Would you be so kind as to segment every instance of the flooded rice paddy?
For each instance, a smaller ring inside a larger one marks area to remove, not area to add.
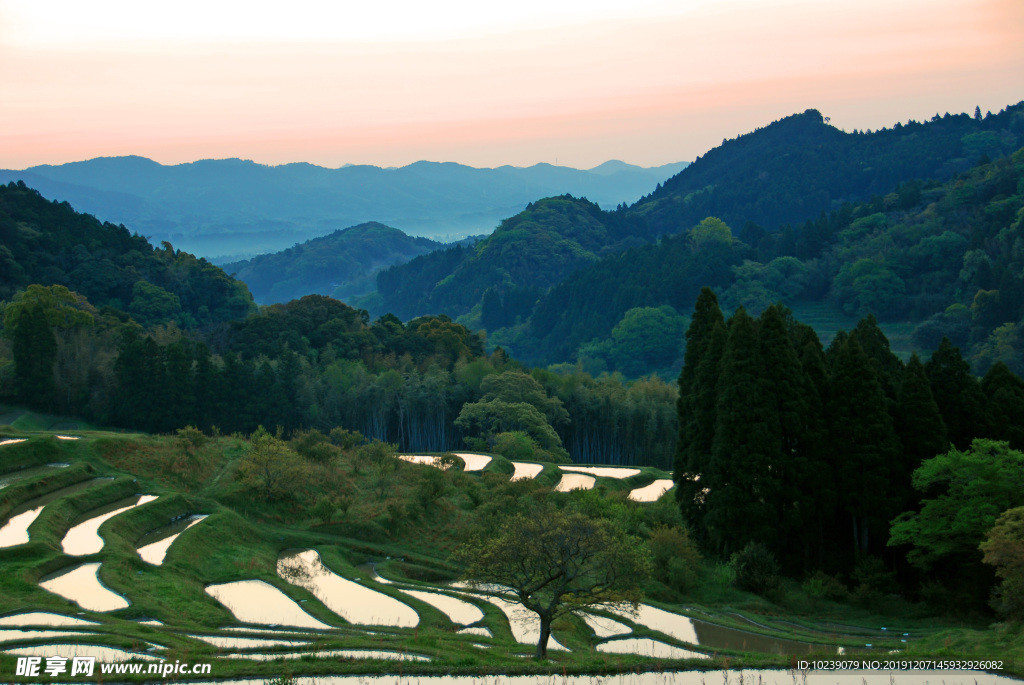
[[[24,442],[28,439],[22,438],[16,438],[14,439],[6,439],[0,440],[0,447]]]
[[[278,575],[290,583],[307,589],[332,611],[353,624],[403,627],[416,627],[419,622],[419,616],[411,607],[387,595],[337,575],[324,566],[317,551],[310,549],[282,554],[277,565]]]
[[[53,656],[60,656],[66,658],[72,658],[78,656],[91,656],[102,662],[120,662],[133,660],[158,661],[163,660],[163,657],[97,645],[83,644],[69,644],[57,643],[13,648],[5,650],[6,653],[19,655],[48,657]]]
[[[468,627],[457,631],[457,634],[464,635],[470,635],[491,638],[493,636],[489,628],[483,627]]]
[[[652,502],[656,501],[666,492],[672,488],[674,484],[671,479],[659,479],[646,486],[632,490],[629,495],[629,499],[640,502]]]
[[[59,638],[73,636],[81,636],[94,635],[94,633],[69,631],[27,630],[10,629],[6,630],[0,629],[0,642],[8,642],[20,640],[31,640]]]
[[[76,626],[93,626],[100,625],[96,622],[47,612],[30,612],[0,617],[0,626],[57,626],[61,627]]]
[[[265,653],[245,653],[223,654],[219,656],[226,658],[256,660],[254,661],[271,661],[279,659],[294,659],[306,657],[321,658],[359,659],[375,660],[430,661],[430,657],[402,652],[382,650],[367,650],[351,649],[349,650],[327,650],[299,652]]]
[[[398,458],[404,461],[417,464],[431,466],[444,469],[449,468],[438,461],[440,457],[428,455],[398,455]]]
[[[461,459],[465,464],[464,470],[468,472],[483,470],[492,459],[492,457],[486,455],[470,453],[451,453],[455,456]],[[439,456],[425,455],[416,455],[403,454],[398,456],[398,458],[408,462],[432,466],[440,468],[447,468],[447,466],[440,462]]]
[[[52,472],[56,469],[69,467],[71,464],[63,463],[52,463],[48,464],[29,467],[7,472],[0,475],[0,490],[14,483],[48,473]]]
[[[43,589],[75,602],[83,608],[91,611],[104,612],[127,608],[130,604],[125,598],[105,587],[97,576],[101,563],[94,562],[66,568],[42,578],[39,584]]]
[[[364,675],[295,677],[291,681],[293,685],[707,685],[711,684],[732,685],[752,684],[761,685],[921,685],[925,683],[941,683],[945,685],[1020,685],[1020,681],[1010,677],[979,671],[913,672],[907,673],[876,671],[849,671],[843,672],[752,669],[740,671],[731,670],[699,671],[665,671],[603,675],[589,675],[567,676],[562,674],[510,676],[506,675],[440,676],[401,676],[397,675],[369,676]],[[196,685],[265,685],[266,679],[254,678],[191,684]]]
[[[517,602],[510,602],[497,597],[490,596],[485,598],[499,608],[506,616],[515,640],[522,644],[537,645],[540,638],[540,620],[536,613],[527,609]],[[570,651],[560,643],[552,635],[549,639],[548,650]]]
[[[312,644],[308,641],[298,640],[286,640],[262,638],[254,638],[230,636],[216,636],[192,634],[188,634],[189,637],[223,649],[264,649],[281,646],[297,648]]]
[[[576,489],[589,490],[594,487],[596,480],[593,476],[567,473],[563,475],[554,489],[559,492],[569,492]]]
[[[461,459],[465,462],[465,471],[470,472],[483,470],[492,460],[492,457],[486,455],[471,453],[465,453],[457,452],[453,454]]]
[[[139,540],[137,552],[143,560],[150,564],[158,566],[162,564],[169,548],[181,533],[202,521],[207,515],[198,515],[183,519],[170,525],[147,534]]]
[[[52,492],[25,502],[13,510],[9,519],[0,530],[0,548],[8,547],[29,542],[30,538],[28,529],[40,514],[47,504],[61,498],[81,491],[99,483],[112,481],[112,478],[97,478],[84,481]]]
[[[402,588],[400,591],[433,606],[446,615],[454,624],[469,625],[483,619],[484,615],[482,610],[474,604],[441,593],[421,591]]]
[[[601,643],[596,647],[597,651],[605,653],[626,654],[640,655],[655,658],[678,659],[709,659],[708,655],[688,650],[662,642],[646,638],[625,638]]]
[[[627,634],[632,632],[632,628],[627,625],[610,618],[591,614],[582,614],[581,617],[584,621],[594,632],[597,637],[604,638]]]
[[[642,604],[638,606],[635,616],[626,610],[617,608],[609,608],[611,612],[651,629],[668,635],[682,642],[697,645],[699,642],[691,618],[670,612],[648,605]]]
[[[539,475],[543,469],[543,465],[534,463],[516,462],[511,462],[514,467],[514,472],[510,480],[532,479]]]
[[[639,474],[641,470],[637,468],[613,467],[575,466],[559,466],[559,470],[570,472],[583,473],[598,477],[618,479],[625,479]]]
[[[157,496],[147,495],[141,495],[125,499],[108,505],[100,509],[88,513],[89,518],[71,528],[67,533],[62,541],[62,546],[65,553],[74,556],[80,556],[97,553],[102,550],[104,542],[98,533],[99,527],[106,521],[124,512],[157,499]]]
[[[261,580],[245,580],[207,586],[204,591],[222,604],[241,622],[269,625],[278,625],[325,630],[333,627],[316,619],[303,610],[297,603],[277,588]]]

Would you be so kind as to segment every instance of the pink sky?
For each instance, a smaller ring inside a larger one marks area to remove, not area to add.
[[[398,166],[422,159],[488,166],[545,162],[587,168],[612,158],[646,166],[693,159],[722,141],[813,106],[844,130],[875,128],[946,112],[994,111],[1024,99],[1024,3],[1019,0],[673,0],[523,0],[512,9],[450,0],[420,3],[391,0],[373,5],[299,0],[288,3],[181,0],[171,4],[127,0],[0,2],[0,168],[14,168],[133,153],[171,164],[205,158],[240,157],[270,164],[304,161],[331,167],[352,163]]]

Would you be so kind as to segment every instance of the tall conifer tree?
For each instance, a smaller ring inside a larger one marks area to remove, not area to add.
[[[985,399],[978,381],[971,373],[969,364],[963,359],[958,349],[945,336],[925,367],[933,393],[948,432],[948,439],[958,450],[968,449],[973,439],[987,435],[988,421],[985,412]]]
[[[876,542],[883,543],[888,529],[888,478],[892,461],[899,458],[900,446],[887,407],[886,396],[872,364],[856,337],[851,334],[836,352],[829,406],[829,442],[833,450],[837,479],[840,485],[840,503],[848,518],[853,547],[857,554],[865,554],[870,550],[873,530]]]
[[[679,397],[677,405],[679,417],[679,437],[677,443],[674,476],[677,485],[676,494],[684,515],[695,528],[697,535],[703,539],[705,531],[703,523],[704,503],[702,493],[705,486],[699,482],[710,458],[715,431],[716,411],[716,391],[719,362],[725,346],[725,332],[724,319],[716,297],[710,288],[704,287],[698,297],[691,323],[686,334],[686,349],[683,368],[679,378]]]
[[[935,400],[923,365],[915,352],[906,366],[899,394],[896,415],[896,426],[903,450],[903,458],[892,472],[892,484],[898,488],[897,499],[900,505],[896,513],[912,508],[917,500],[911,482],[912,473],[925,460],[947,452],[949,444],[946,435],[946,428]]]
[[[1009,442],[1011,449],[1024,450],[1024,380],[1014,374],[1004,362],[1000,361],[992,366],[981,381],[981,387],[987,401],[987,411],[991,424],[991,437]]]
[[[749,541],[758,540],[774,548],[778,531],[778,516],[774,503],[778,495],[778,485],[771,471],[771,463],[781,450],[781,437],[777,415],[763,371],[763,362],[758,345],[756,324],[741,306],[730,320],[727,340],[721,364],[717,388],[716,427],[711,461],[702,481],[708,487],[706,522],[710,536],[724,555],[739,550]]]

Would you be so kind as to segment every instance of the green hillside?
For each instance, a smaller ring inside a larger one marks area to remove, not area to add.
[[[310,294],[330,295],[340,300],[348,301],[375,289],[375,279],[377,271],[441,248],[443,244],[426,238],[409,236],[399,230],[372,221],[337,231],[276,253],[261,255],[248,260],[222,265],[225,270],[247,284],[257,302],[264,304],[289,301]]]
[[[219,268],[186,252],[176,251],[168,242],[155,249],[144,237],[130,233],[126,227],[101,222],[91,215],[75,212],[68,203],[49,202],[33,189],[13,182],[0,186],[0,298],[8,299],[31,284],[60,285],[87,298],[97,308],[109,307],[128,313],[143,325],[173,322],[184,328],[206,327],[245,316],[254,310],[252,298],[244,283],[229,277]]]
[[[481,471],[467,471],[458,459],[447,471],[402,461],[374,447],[326,446],[315,458],[297,441],[281,444],[289,455],[288,487],[273,497],[258,495],[259,476],[246,468],[254,446],[241,437],[204,437],[187,431],[167,438],[75,430],[72,440],[0,427],[1,438],[26,440],[0,446],[3,470],[58,461],[71,465],[0,489],[0,518],[5,519],[22,502],[87,479],[109,479],[52,500],[29,527],[31,542],[0,548],[0,612],[9,623],[27,612],[46,612],[96,623],[54,630],[53,625],[6,641],[0,665],[13,675],[15,659],[6,650],[68,641],[69,630],[76,644],[121,649],[129,657],[212,664],[211,678],[401,672],[406,674],[555,673],[609,673],[684,668],[788,667],[787,649],[826,658],[841,647],[854,654],[869,635],[879,649],[899,649],[908,659],[926,656],[982,657],[1003,644],[971,628],[952,628],[932,616],[892,605],[884,616],[812,596],[793,583],[778,603],[732,588],[726,568],[702,561],[694,552],[686,575],[671,574],[657,563],[644,585],[646,609],[634,617],[610,614],[626,633],[599,637],[579,613],[555,622],[553,636],[569,651],[550,650],[548,661],[529,660],[535,645],[522,640],[500,606],[469,590],[454,594],[447,584],[462,572],[450,555],[467,536],[499,524],[510,513],[546,506],[584,512],[630,534],[657,559],[666,544],[687,546],[664,532],[679,529],[679,513],[670,494],[653,503],[631,502],[625,493],[668,475],[648,468],[625,480],[599,476],[597,490],[558,493],[550,487],[559,478],[556,465],[546,464],[537,479],[509,482],[512,464],[497,456]],[[377,618],[347,620],[331,609],[333,599],[310,591],[280,565],[290,552],[315,549],[328,571],[353,580],[379,597]],[[266,583],[318,628],[287,628],[290,619],[264,619],[275,627],[242,621],[207,591],[227,583],[257,580]],[[122,609],[84,608],[38,585],[54,574],[83,562],[98,563],[102,584],[130,603]],[[158,498],[114,517],[101,526],[102,548],[84,558],[62,553],[62,540],[70,527],[109,503],[139,492]],[[135,548],[146,535],[185,515],[207,516],[175,538],[160,566],[142,560]],[[648,640],[697,658],[648,657],[602,651],[622,639]],[[697,637],[686,639],[669,625],[648,626],[644,612],[657,609],[697,626]],[[391,597],[416,613],[415,627],[397,627],[379,607]],[[427,600],[440,594],[475,607],[476,617],[456,619]],[[1000,658],[1012,659],[1020,649],[1000,651]],[[876,625],[890,625],[891,638],[877,631]],[[285,642],[261,646],[268,636]],[[467,635],[462,620],[478,631]],[[117,678],[141,682],[146,676]]]

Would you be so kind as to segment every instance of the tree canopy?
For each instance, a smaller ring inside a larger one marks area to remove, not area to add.
[[[545,507],[528,515],[518,514],[507,519],[492,536],[472,539],[457,550],[456,558],[466,564],[462,577],[475,584],[506,587],[524,607],[536,613],[540,619],[540,635],[536,655],[538,659],[546,658],[552,622],[558,617],[594,605],[617,605],[635,608],[641,597],[641,584],[649,573],[650,563],[645,553],[646,547],[607,522],[590,518],[578,512]]]

